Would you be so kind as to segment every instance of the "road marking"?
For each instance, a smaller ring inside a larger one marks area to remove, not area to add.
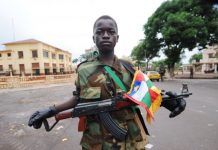
[[[150,149],[154,146],[153,145],[149,143],[145,145],[145,148]]]
[[[215,125],[211,123],[210,123],[209,122],[208,127],[211,127]]]
[[[61,140],[63,141],[61,142],[67,141],[69,139],[65,138]]]

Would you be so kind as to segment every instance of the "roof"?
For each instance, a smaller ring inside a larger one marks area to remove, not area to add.
[[[43,42],[33,39],[28,39],[26,40],[15,41],[13,42],[3,43],[3,45],[8,45],[19,44],[32,43],[43,43]]]
[[[51,45],[35,39],[27,39],[25,40],[15,41],[13,42],[3,43],[3,45],[7,45],[22,44],[28,44],[33,43],[31,44],[36,43],[43,43],[44,44],[52,47],[65,52],[71,54],[71,53],[65,50],[63,50],[54,46]]]
[[[13,50],[0,50],[0,53],[7,52],[11,52]]]

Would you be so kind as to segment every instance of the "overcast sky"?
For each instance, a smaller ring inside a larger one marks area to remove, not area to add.
[[[72,53],[73,58],[77,57],[84,52],[84,50],[94,46],[92,39],[93,22],[101,15],[111,15],[117,22],[120,36],[119,41],[115,49],[115,53],[120,57],[125,56],[129,56],[133,47],[136,46],[140,39],[144,39],[143,26],[147,21],[147,20],[161,4],[164,0],[0,0],[0,44],[17,40],[21,40],[33,38],[55,46],[68,51]],[[3,49],[2,45],[0,48]]]

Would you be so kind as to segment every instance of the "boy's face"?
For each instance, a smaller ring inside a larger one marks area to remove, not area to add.
[[[93,34],[93,40],[97,47],[98,47],[99,51],[105,52],[109,51],[114,50],[114,48],[117,42],[119,37],[117,33],[117,28],[113,20],[109,19],[102,19],[98,20],[94,28]]]

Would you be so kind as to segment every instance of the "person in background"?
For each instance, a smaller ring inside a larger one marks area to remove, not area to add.
[[[190,79],[193,79],[193,75],[194,73],[192,65],[190,68]]]
[[[162,63],[159,68],[159,72],[161,79],[162,83],[164,81],[165,69],[164,65]]]

